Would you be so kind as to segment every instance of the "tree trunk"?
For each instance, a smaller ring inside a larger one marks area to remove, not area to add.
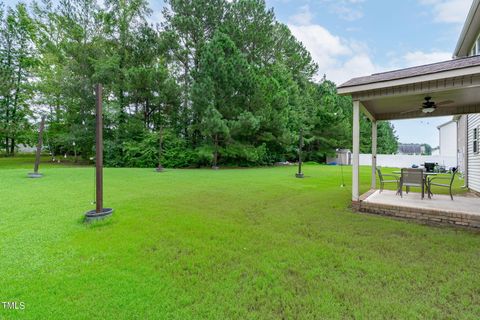
[[[190,125],[189,120],[188,112],[189,108],[189,102],[190,84],[190,80],[189,78],[190,74],[190,70],[188,54],[186,54],[185,59],[183,63],[184,71],[184,81],[183,100],[183,104],[182,102],[183,108],[182,112],[183,114],[182,119],[184,131],[184,135],[188,140],[188,129]],[[188,51],[188,46],[187,48],[187,53]]]
[[[42,116],[40,125],[39,130],[38,142],[37,146],[35,163],[34,168],[34,174],[38,174],[39,163],[40,163],[41,152],[43,145],[43,135],[45,124],[45,116]]]
[[[143,118],[144,116],[144,125],[145,129],[148,129],[149,127],[150,121],[149,110],[150,108],[149,104],[149,100],[147,99],[145,103]]]
[[[164,169],[161,163],[162,163],[163,145],[163,127],[161,124],[159,127],[158,135],[159,133],[159,137],[158,154],[158,164],[157,171],[160,172]]]
[[[214,153],[213,164],[213,168],[216,169],[218,168],[218,134],[215,134],[214,139]]]
[[[8,103],[7,101],[6,110],[6,118],[4,127],[5,129],[5,148],[6,156],[8,156],[9,152],[9,143],[8,128],[9,112]]]
[[[5,105],[6,111],[6,115],[4,127],[5,131],[5,148],[6,156],[9,156],[9,150],[10,152],[9,145],[9,133],[10,111],[11,91],[11,87],[9,87],[8,89],[7,87],[8,93],[5,98],[6,103]],[[6,67],[10,68],[12,65],[12,47],[10,35],[7,32],[6,46],[8,49],[6,50],[7,58],[7,62]],[[10,86],[14,83],[12,83],[13,78],[9,74],[9,78],[8,82]]]
[[[18,107],[18,103],[20,88],[23,69],[21,65],[18,67],[17,75],[15,93],[13,106],[12,113],[12,119],[14,126],[14,130],[11,136],[10,153],[11,156],[14,156],[15,152],[15,140],[16,136],[15,121],[16,112]],[[22,59],[21,55],[20,57],[20,61]]]
[[[5,100],[6,100],[6,117],[4,126],[5,132],[5,148],[6,156],[10,155],[9,154],[9,136],[8,131],[9,133],[9,128],[10,110],[9,106],[10,102],[9,95],[8,95]]]
[[[15,148],[16,144],[15,142],[15,138],[12,138],[10,142],[10,156],[14,157],[15,155]]]
[[[300,129],[299,140],[298,159],[298,172],[296,175],[297,178],[303,178],[304,176],[302,170],[302,157],[303,139],[303,129]]]

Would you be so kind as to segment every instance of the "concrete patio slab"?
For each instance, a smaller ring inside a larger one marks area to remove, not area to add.
[[[395,191],[386,190],[382,192],[376,190],[372,190],[364,195],[355,207],[358,211],[418,220],[425,222],[464,226],[476,228],[480,228],[480,197],[455,196],[453,201],[447,195],[436,195],[431,199],[426,198],[422,201],[420,193],[414,193],[404,194],[403,198],[397,195]]]
[[[365,200],[365,202],[412,208],[420,208],[469,214],[480,215],[480,198],[476,198],[461,196],[455,196],[453,202],[449,195],[434,195],[432,199],[428,199],[428,196],[422,201],[420,193],[412,193],[406,194],[404,191],[403,198],[398,195],[397,196],[395,191],[385,190],[381,193],[377,190]]]

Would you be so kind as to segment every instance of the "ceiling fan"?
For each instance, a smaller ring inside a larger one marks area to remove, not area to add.
[[[449,100],[444,101],[437,103],[435,103],[429,95],[424,98],[425,100],[420,108],[417,108],[409,110],[400,113],[403,114],[410,113],[416,111],[421,111],[426,114],[432,113],[436,110],[438,106],[447,105],[452,103],[455,101]]]

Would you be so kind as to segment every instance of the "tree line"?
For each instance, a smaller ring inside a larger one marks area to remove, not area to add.
[[[264,0],[165,0],[161,21],[152,24],[152,13],[147,0],[64,0],[56,2],[44,0],[28,5],[21,3],[12,8],[0,7],[0,148],[5,156],[13,156],[19,144],[34,144],[38,119],[42,114],[47,116],[46,145],[51,154],[78,154],[86,160],[94,154],[95,102],[94,87],[97,82],[104,85],[105,163],[110,166],[153,167],[161,163],[165,166],[176,167],[218,165],[267,165],[280,161],[294,161],[297,157],[299,133],[304,132],[304,158],[308,161],[323,161],[338,148],[351,148],[351,99],[337,95],[335,84],[325,78],[318,79],[319,71],[309,52],[292,34],[287,26],[276,19],[273,9],[267,7]],[[379,153],[394,153],[397,148],[397,140],[392,124],[382,121],[379,125]],[[362,152],[370,152],[370,122],[362,119]]]

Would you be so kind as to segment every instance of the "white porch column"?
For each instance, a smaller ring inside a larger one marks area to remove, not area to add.
[[[353,144],[352,165],[353,163],[352,172],[352,201],[359,201],[359,164],[360,142],[360,101],[356,100],[353,103],[353,141],[352,139]]]
[[[372,138],[371,142],[372,150],[372,162],[371,189],[376,189],[376,178],[377,158],[377,121],[373,120],[372,122],[371,120],[372,128]]]

